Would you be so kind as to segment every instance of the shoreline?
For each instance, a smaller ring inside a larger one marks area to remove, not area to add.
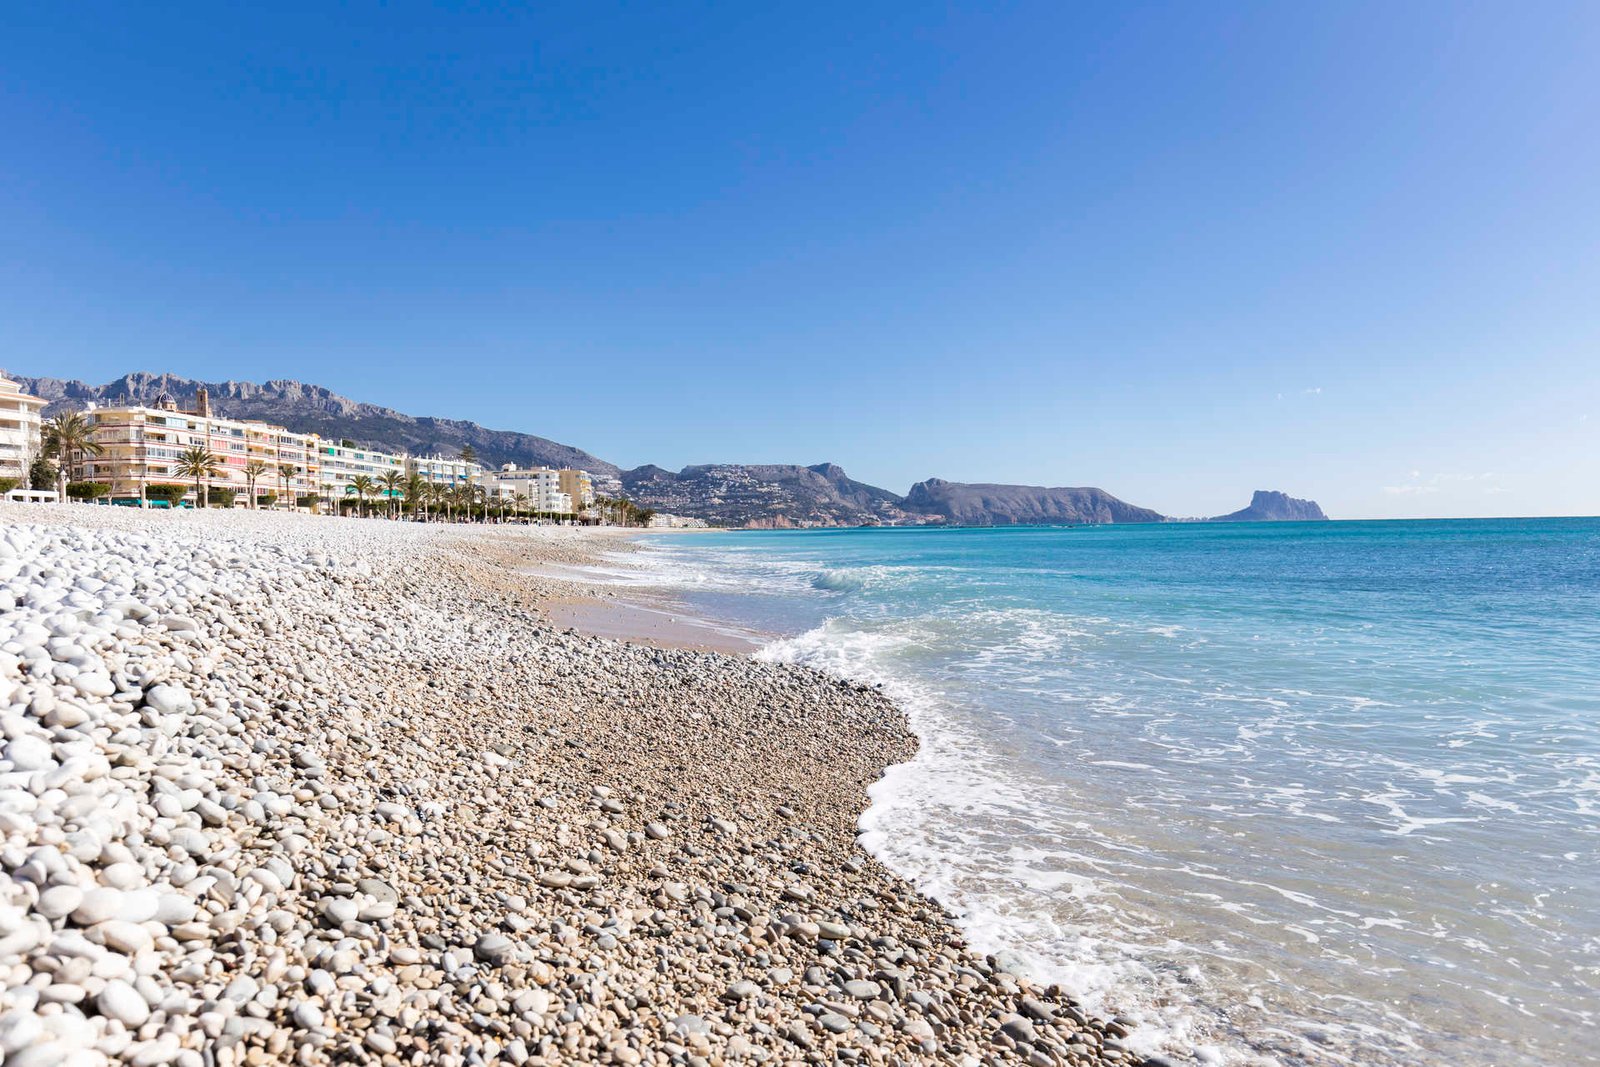
[[[533,596],[533,608],[553,627],[592,637],[659,648],[747,656],[757,651],[775,635],[761,634],[692,613],[648,579],[649,571],[613,570],[619,563],[607,554],[637,549],[639,539],[652,531],[603,528],[605,551],[598,546],[557,563],[516,555],[503,546],[495,562],[540,583],[554,583]],[[638,577],[634,584],[622,579]]]
[[[748,656],[760,650],[764,643],[752,634],[743,634],[699,617],[685,613],[669,604],[656,605],[637,597],[552,596],[540,601],[540,609],[552,625],[594,637],[625,642],[634,642],[660,648]]]
[[[625,643],[563,631],[548,610],[574,586],[526,574],[527,565],[583,565],[598,554],[593,536],[219,512],[180,518],[63,507],[59,512],[0,507],[13,630],[36,617],[66,639],[4,662],[12,695],[4,778],[28,783],[91,747],[113,745],[124,774],[66,781],[66,795],[0,814],[8,845],[22,846],[93,797],[117,818],[114,850],[70,859],[41,884],[22,885],[0,906],[7,1037],[71,1063],[154,1062],[206,1054],[220,1067],[277,1060],[462,1063],[498,1057],[514,1063],[961,1062],[1095,1065],[1149,1062],[1121,1046],[1122,1025],[1089,1019],[1056,987],[1040,987],[971,952],[951,917],[863,851],[855,839],[869,786],[916,749],[903,713],[879,693],[799,668],[723,654]],[[152,790],[157,760],[197,791],[197,808],[117,806],[126,789]],[[59,623],[42,574],[104,604],[83,623]],[[108,902],[108,917],[49,903],[93,890]],[[20,667],[65,653],[74,685]],[[80,978],[66,953],[85,939],[96,962]]]

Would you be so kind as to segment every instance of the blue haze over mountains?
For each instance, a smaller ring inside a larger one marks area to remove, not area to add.
[[[47,414],[83,408],[86,404],[148,403],[167,392],[183,406],[192,405],[200,386],[207,389],[213,411],[227,417],[268,421],[333,440],[346,439],[383,451],[453,455],[469,445],[484,465],[576,467],[591,471],[601,493],[621,493],[649,507],[733,526],[849,525],[934,522],[961,525],[1148,523],[1170,520],[1154,509],[1132,505],[1099,488],[960,483],[931,478],[916,484],[904,495],[853,480],[836,464],[705,464],[672,471],[651,464],[626,470],[581,449],[523,432],[489,429],[470,421],[410,416],[386,407],[351,400],[323,387],[291,380],[205,382],[173,375],[136,372],[99,386],[59,378],[17,376],[23,387],[50,402]],[[1318,504],[1275,491],[1257,491],[1249,506],[1211,521],[1326,520]]]

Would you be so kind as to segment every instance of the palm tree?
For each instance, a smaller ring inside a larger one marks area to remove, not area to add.
[[[257,481],[261,476],[267,473],[270,469],[269,465],[262,460],[256,459],[247,463],[243,470],[247,483],[250,507],[254,509],[257,505],[257,499],[255,490]]]
[[[530,499],[524,494],[518,493],[514,495],[512,502],[516,513],[520,517],[521,513],[526,509]]]
[[[475,487],[469,484],[462,484],[455,487],[452,494],[457,505],[461,510],[464,521],[473,521],[473,507],[476,495]]]
[[[57,461],[58,500],[64,503],[67,499],[65,490],[69,472],[76,474],[83,455],[97,456],[103,453],[104,447],[93,439],[93,425],[81,412],[63,412],[47,422],[42,429],[43,444],[46,455],[54,457]]]
[[[392,469],[385,472],[381,478],[381,482],[384,492],[386,508],[392,518],[397,516],[401,490],[406,478],[400,471]]]
[[[298,472],[298,467],[292,464],[281,464],[276,468],[284,490],[284,499],[288,501],[290,509],[294,508],[295,504],[290,492],[290,481]]]
[[[414,471],[406,478],[403,488],[404,504],[411,509],[414,517],[418,514],[427,496],[428,483],[418,472]]]
[[[356,475],[350,479],[349,484],[350,488],[354,489],[357,495],[360,509],[363,516],[367,516],[367,497],[375,488],[375,483],[368,475]]]
[[[183,451],[172,468],[172,472],[180,477],[193,477],[195,481],[197,506],[206,507],[205,490],[201,480],[219,477],[225,472],[220,458],[201,445],[193,445]]]

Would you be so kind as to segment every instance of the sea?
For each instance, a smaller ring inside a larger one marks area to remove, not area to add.
[[[864,847],[951,910],[974,943],[1040,981],[1059,983],[1092,1010],[1133,1019],[1137,1050],[1204,1064],[1471,1065],[1600,1064],[1600,519],[1540,519],[981,528],[895,528],[693,534],[646,538],[644,580],[696,616],[765,636],[758,656],[883,686],[909,713],[921,750],[874,785],[860,825]]]

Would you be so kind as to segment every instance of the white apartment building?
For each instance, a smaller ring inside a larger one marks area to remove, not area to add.
[[[384,477],[391,472],[398,473],[403,479],[406,473],[406,458],[402,455],[383,452],[351,444],[335,443],[315,438],[317,455],[320,467],[319,496],[331,502],[356,493],[351,484],[355,477],[363,475],[370,478],[376,488],[372,500],[389,494],[383,487]],[[403,492],[396,488],[395,494]]]
[[[0,478],[14,478],[25,484],[30,464],[41,453],[41,413],[47,402],[22,391],[19,384],[0,374]]]
[[[430,484],[453,488],[463,485],[476,484],[485,471],[482,465],[457,458],[435,455],[423,457],[409,457],[406,462],[408,474],[414,473]]]
[[[542,512],[570,514],[575,510],[572,496],[562,491],[560,471],[548,468],[535,468],[519,469],[508,463],[498,471],[486,473],[483,477],[483,483],[490,496],[497,499],[511,499],[520,496],[526,499],[528,508]]]
[[[709,525],[706,520],[696,517],[671,514],[657,513],[650,518],[648,524],[650,528],[695,529],[708,529]]]

